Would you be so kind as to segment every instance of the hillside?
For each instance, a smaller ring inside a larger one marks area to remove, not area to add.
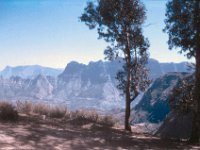
[[[133,128],[133,133],[128,133],[123,130],[122,127],[112,127],[112,128],[96,125],[90,122],[85,124],[74,126],[73,121],[67,121],[60,119],[48,119],[44,120],[37,116],[31,116],[21,115],[19,121],[15,123],[4,123],[0,122],[0,126],[1,130],[0,133],[0,149],[21,149],[44,150],[59,150],[63,149],[72,150],[103,150],[107,149],[112,150],[124,150],[151,149],[157,150],[170,149],[191,149],[196,150],[200,148],[199,146],[191,145],[187,145],[187,143],[167,140],[163,140],[155,136],[143,133],[138,133],[136,128]]]
[[[169,99],[170,94],[172,94],[172,91],[175,86],[177,86],[178,81],[182,79],[188,75],[188,73],[167,73],[167,74],[161,77],[156,79],[149,88],[144,94],[140,101],[136,106],[134,109],[134,110],[136,114],[134,115],[138,116],[138,120],[135,121],[140,122],[142,122],[147,121],[157,123],[163,121],[169,112],[170,112]]]
[[[172,95],[170,99],[170,106],[171,110],[156,133],[158,135],[164,138],[184,139],[189,139],[190,135],[191,135],[192,129],[193,111],[192,113],[193,105],[193,99],[191,99],[192,89],[193,85],[194,87],[195,78],[194,74],[190,74],[178,82],[176,86],[175,87],[175,91]]]

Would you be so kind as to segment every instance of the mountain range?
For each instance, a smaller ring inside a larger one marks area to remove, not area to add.
[[[5,78],[9,78],[13,76],[17,76],[25,79],[26,78],[32,78],[32,79],[41,74],[44,75],[46,75],[56,77],[60,74],[62,73],[63,69],[57,69],[48,67],[44,67],[39,65],[30,65],[28,66],[21,66],[13,67],[9,66],[5,67],[6,68],[1,71],[0,72],[0,76],[3,76]]]
[[[0,72],[0,76],[4,77],[5,78],[9,78],[13,76],[17,76],[25,79],[28,78],[32,78],[32,79],[41,74],[42,75],[56,77],[62,73],[63,73],[64,69],[60,68],[61,69],[46,67],[38,65],[28,65],[26,66],[17,66],[15,67],[7,66],[1,71]],[[168,72],[188,72],[188,63],[186,62],[176,63],[170,62],[172,63],[161,63],[154,59],[150,59],[148,65],[147,65],[150,71],[150,78],[152,78],[154,79]],[[110,74],[113,76],[115,76],[116,72],[121,68],[121,64],[116,60],[117,61],[109,62],[104,61],[91,62],[87,65],[86,65],[73,61],[68,64],[68,67],[75,65],[78,67],[80,67],[89,66],[93,64],[95,65],[102,62],[105,66],[109,66],[111,70],[110,69]],[[70,72],[74,70],[71,69],[71,70],[67,68]]]
[[[120,94],[120,91],[116,88],[117,82],[115,79],[116,72],[121,68],[122,64],[117,60],[112,62],[104,61],[90,62],[88,65],[82,64],[74,61],[68,64],[63,71],[58,69],[46,68],[39,66],[6,67],[0,74],[0,99],[13,101],[20,100],[30,100],[34,102],[47,102],[53,104],[66,105],[69,109],[86,108],[93,108],[99,110],[109,110],[113,108],[124,108],[124,102],[123,98]],[[160,63],[156,60],[150,59],[148,66],[147,66],[150,70],[150,78],[154,80],[159,77],[169,72],[187,72],[187,62],[179,63]]]

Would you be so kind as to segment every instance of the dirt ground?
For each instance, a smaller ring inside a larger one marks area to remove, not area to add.
[[[128,149],[126,150],[149,149],[155,150],[160,149],[182,149],[180,150],[189,149],[200,149],[200,145],[188,145],[187,143],[168,140],[162,140],[157,137],[142,133],[138,133],[135,128],[133,133],[127,133],[120,128],[114,128],[104,127],[90,123],[86,124],[79,125],[75,125],[72,121],[64,121],[57,119],[43,119],[37,116],[28,117],[24,115],[20,117],[19,121],[15,123],[3,122],[5,123],[0,122],[0,150],[15,150],[22,149],[27,150],[31,149],[36,150],[121,150]]]

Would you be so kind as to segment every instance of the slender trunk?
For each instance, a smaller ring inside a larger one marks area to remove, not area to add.
[[[129,35],[127,32],[127,44],[126,48],[127,58],[126,64],[127,62],[127,77],[126,92],[126,101],[125,116],[125,130],[127,130],[131,132],[131,127],[129,121],[131,111],[130,106],[131,100],[130,95],[131,97],[130,91],[131,93],[131,59],[129,41]]]
[[[195,143],[199,142],[200,134],[200,48],[196,55],[196,65],[195,82],[194,99],[193,117],[192,126],[192,131],[190,141],[191,143]]]
[[[196,39],[195,37],[196,45],[195,43],[196,50],[195,48],[196,56],[195,54],[196,64],[195,81],[194,99],[194,107],[193,111],[194,117],[193,115],[193,120],[192,124],[193,124],[192,128],[192,132],[190,140],[190,142],[194,143],[198,143],[199,142],[200,134],[200,24],[199,19],[200,21],[199,10],[199,4],[200,2],[197,0],[196,0],[195,9],[194,15],[195,14],[194,24],[197,30]]]
[[[129,123],[130,113],[131,112],[130,107],[130,73],[128,73],[127,78],[126,93],[126,103],[125,118],[125,130],[131,131],[131,127]]]
[[[197,22],[196,26],[197,28],[197,36],[196,41],[197,49],[196,64],[196,69],[197,67],[196,74],[196,80],[197,78],[196,85],[196,91],[197,107],[197,120],[198,124],[197,122],[198,138],[198,142],[200,139],[200,1],[198,0],[196,0],[197,4],[198,5],[196,9],[197,9],[197,19],[196,23]]]

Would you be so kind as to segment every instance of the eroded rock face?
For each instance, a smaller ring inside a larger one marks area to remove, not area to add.
[[[99,61],[97,62],[92,62],[87,65],[81,64],[74,62],[69,63],[62,74],[60,74],[57,78],[43,75],[39,75],[32,79],[24,79],[20,77],[16,77],[6,78],[1,77],[0,82],[0,98],[8,100],[28,100],[46,102],[56,104],[66,105],[69,108],[91,108],[105,110],[123,106],[123,100],[120,96],[120,94],[116,87],[115,75],[120,65],[116,62],[105,62]]]
[[[172,91],[173,89],[176,85],[178,81],[182,79],[189,74],[187,73],[169,73],[155,80],[149,88],[144,94],[137,106],[136,106],[134,110],[135,110],[136,116],[140,117],[137,121],[141,122],[146,121],[157,123],[163,121],[166,117],[169,112],[170,112],[169,99],[170,94],[172,94]]]
[[[62,73],[57,76],[48,76],[48,69],[42,69],[40,66],[38,71],[37,68],[38,66],[33,67],[28,66],[24,67],[8,68],[3,71],[2,76],[5,72],[8,76],[14,75],[15,77],[9,77],[11,78],[3,77],[0,78],[0,99],[9,100],[26,100],[47,102],[53,104],[58,104],[65,105],[70,108],[91,108],[104,110],[108,110],[119,108],[123,109],[125,105],[124,104],[124,98],[120,95],[120,91],[116,88],[117,82],[115,78],[117,71],[121,68],[122,64],[118,62],[122,60],[117,60],[111,62],[103,61],[91,62],[87,65],[81,64],[77,62],[72,62],[68,64]],[[186,63],[175,64],[159,63],[158,61],[150,59],[148,66],[150,69],[150,78],[154,79],[164,74],[169,71],[186,71]],[[160,96],[155,92],[152,93],[156,97]],[[155,102],[151,99],[151,106]],[[177,65],[183,66],[177,69]],[[32,78],[23,78],[30,76]],[[42,76],[41,74],[37,74],[42,71]],[[163,67],[167,65],[169,67]],[[165,94],[161,95],[164,97]],[[46,70],[46,72],[41,70]],[[167,89],[164,90],[167,92]],[[19,76],[17,77],[15,75]]]

